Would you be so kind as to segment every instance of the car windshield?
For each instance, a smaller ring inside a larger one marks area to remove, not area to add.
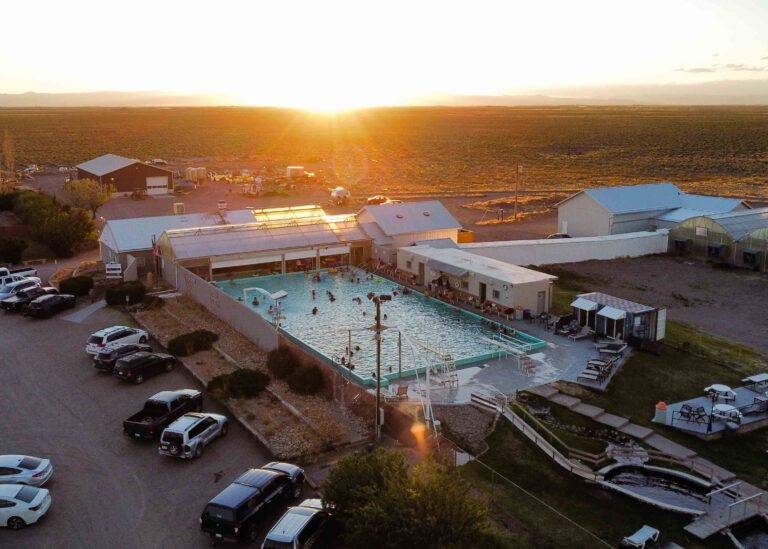
[[[88,340],[88,343],[95,344],[99,344],[101,343],[103,338],[101,336],[91,335]]]
[[[232,509],[213,504],[210,504],[205,508],[204,515],[206,518],[215,519],[226,521],[233,522],[235,521],[234,510]]]
[[[31,470],[37,469],[41,465],[41,460],[36,458],[30,457],[24,457],[19,464],[20,468]]]
[[[16,495],[16,499],[24,502],[29,503],[36,497],[40,489],[35,487],[28,486],[24,486]]]
[[[182,434],[174,432],[164,432],[162,437],[162,441],[173,444],[174,443],[183,443],[183,438]]]
[[[275,540],[266,539],[261,547],[264,549],[293,549],[294,547],[293,543],[291,542],[273,541]]]

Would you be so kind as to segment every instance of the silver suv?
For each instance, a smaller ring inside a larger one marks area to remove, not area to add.
[[[306,499],[299,506],[291,507],[272,528],[266,536],[261,549],[308,549],[312,547],[325,547],[333,533],[333,517],[324,509],[320,499]]]
[[[217,438],[226,436],[228,429],[228,421],[226,417],[218,414],[191,412],[180,417],[163,431],[159,448],[160,455],[182,458],[197,458],[201,456],[204,447]]]

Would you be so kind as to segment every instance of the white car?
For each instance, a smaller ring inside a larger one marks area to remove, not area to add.
[[[217,438],[226,436],[228,429],[228,419],[220,414],[191,412],[180,417],[163,431],[159,448],[159,453],[166,456],[184,458],[198,458],[202,453],[204,447]]]
[[[6,299],[15,295],[20,291],[33,287],[40,287],[40,279],[35,277],[33,278],[27,278],[9,283],[0,289],[0,299]]]
[[[0,527],[7,527],[11,529],[20,529],[39,520],[50,508],[51,498],[48,490],[42,488],[12,484],[0,484]]]
[[[0,484],[24,484],[34,486],[41,486],[47,482],[51,477],[53,473],[53,467],[50,461],[51,460],[22,455],[2,455],[0,458]]]
[[[86,353],[92,355],[96,355],[104,349],[108,345],[115,343],[147,343],[150,335],[145,331],[140,329],[123,326],[114,326],[97,331],[92,334],[86,342]]]

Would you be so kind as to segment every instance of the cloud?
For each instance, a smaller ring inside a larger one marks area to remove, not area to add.
[[[744,72],[763,72],[768,71],[768,67],[748,66],[745,66],[734,69],[735,71]]]
[[[768,60],[768,56],[765,56],[760,59],[762,60]]]
[[[746,66],[745,64],[738,64],[730,63],[725,65],[725,68],[730,69],[737,70],[742,68]]]
[[[719,53],[715,53],[711,56],[716,57],[720,56],[719,55]]]
[[[675,70],[681,72],[694,73],[711,73],[716,71],[716,69],[711,67],[696,67],[688,69],[681,68]]]

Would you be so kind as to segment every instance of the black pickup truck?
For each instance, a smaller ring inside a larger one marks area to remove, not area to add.
[[[134,438],[153,439],[158,438],[166,427],[185,413],[202,410],[203,401],[202,392],[191,389],[182,389],[173,391],[163,391],[154,395],[146,401],[142,410],[123,421],[123,433]]]
[[[0,307],[7,312],[16,312],[23,311],[31,301],[45,295],[54,295],[59,293],[54,287],[33,287],[20,291],[10,297],[0,300]]]

